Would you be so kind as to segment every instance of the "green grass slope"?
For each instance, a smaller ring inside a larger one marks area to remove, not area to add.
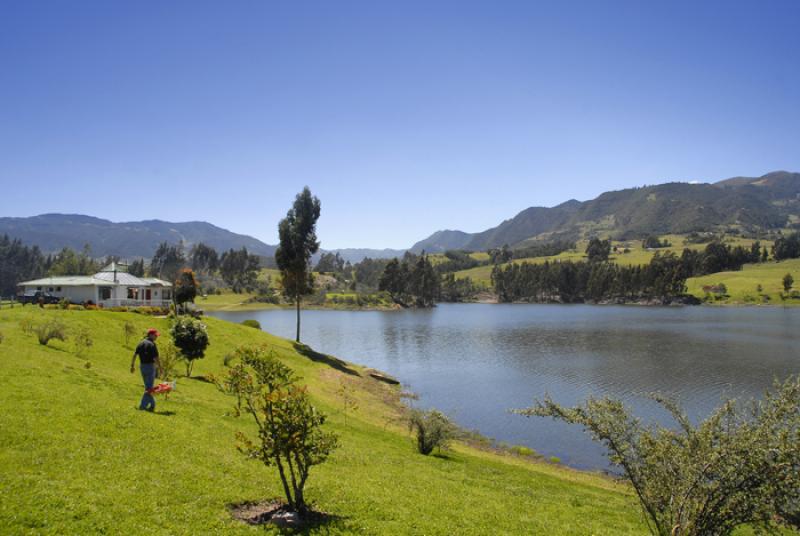
[[[247,420],[229,416],[233,401],[200,379],[179,379],[177,391],[166,401],[159,397],[157,414],[135,411],[141,392],[140,376],[128,371],[132,345],[123,345],[122,324],[131,320],[140,331],[152,325],[166,332],[167,321],[129,313],[47,310],[20,308],[0,310],[0,409],[0,534],[264,534],[264,528],[254,528],[231,519],[226,505],[280,496],[276,472],[244,457],[234,449],[234,432],[253,428]],[[341,446],[327,463],[313,470],[306,494],[316,507],[332,515],[331,522],[308,531],[313,534],[639,534],[645,532],[635,502],[626,487],[597,476],[458,445],[443,457],[418,455],[398,418],[398,391],[369,377],[358,367],[302,355],[290,342],[250,328],[208,318],[211,344],[208,356],[195,366],[195,375],[221,372],[223,356],[239,343],[267,344],[307,382],[315,403],[330,416],[330,428],[340,434]],[[75,355],[70,341],[40,346],[33,335],[24,333],[19,321],[27,317],[37,321],[49,317],[63,318],[72,332],[83,327],[91,332],[95,344],[86,356],[92,367]],[[343,381],[354,387],[360,407],[344,421],[337,389]]]
[[[680,255],[684,249],[704,250],[708,244],[685,244],[685,235],[661,235],[661,239],[668,241],[673,245],[665,248],[653,249],[642,248],[642,240],[618,241],[612,239],[612,246],[617,247],[617,251],[610,254],[609,260],[620,265],[631,266],[648,264],[657,250],[663,254],[670,252]],[[532,264],[541,264],[547,261],[552,262],[561,262],[568,261],[575,262],[586,261],[585,251],[588,244],[588,241],[578,241],[574,250],[565,251],[557,255],[526,258],[511,261],[518,264],[524,262]],[[486,285],[491,285],[492,265],[486,265],[455,272],[455,278],[471,278],[474,282]],[[725,243],[734,246],[750,247],[755,240],[729,236],[725,238]],[[772,241],[761,241],[762,246],[771,247]],[[627,249],[627,253],[623,252]]]
[[[727,287],[728,296],[714,303],[727,304],[748,304],[795,305],[800,306],[800,300],[789,298],[782,302],[780,295],[783,291],[782,279],[786,273],[791,273],[795,281],[793,290],[800,289],[800,259],[792,259],[779,262],[771,262],[745,265],[741,271],[721,272],[699,277],[687,279],[687,286],[688,292],[702,299],[705,295],[702,287],[723,284]],[[757,289],[761,284],[761,291]]]

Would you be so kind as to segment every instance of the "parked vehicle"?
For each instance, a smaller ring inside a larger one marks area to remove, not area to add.
[[[46,304],[59,304],[60,298],[43,291],[28,291],[18,296],[18,301],[22,304],[37,304],[41,303]]]

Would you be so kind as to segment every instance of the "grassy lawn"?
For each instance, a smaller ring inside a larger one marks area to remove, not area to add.
[[[122,325],[132,321],[140,332],[152,325],[166,332],[167,320],[126,313],[27,309],[0,310],[0,330],[6,338],[0,345],[0,410],[0,485],[3,490],[0,519],[3,534],[115,534],[264,534],[264,530],[231,520],[225,505],[280,496],[276,472],[241,456],[234,447],[235,430],[253,430],[249,422],[229,416],[233,401],[202,380],[181,378],[169,400],[159,399],[156,415],[134,410],[141,393],[140,377],[127,371],[133,344],[123,345]],[[309,533],[330,534],[642,534],[641,517],[627,488],[602,477],[510,456],[483,452],[459,444],[447,455],[427,457],[417,454],[398,417],[398,391],[367,376],[355,365],[350,375],[299,354],[291,342],[242,326],[207,318],[212,343],[207,357],[195,365],[195,376],[222,371],[222,356],[241,343],[267,344],[307,382],[316,404],[330,416],[330,428],[340,434],[341,446],[328,463],[314,470],[306,493],[315,506],[333,515],[332,522]],[[19,321],[27,316],[36,321],[55,316],[65,321],[70,330],[89,329],[95,341],[85,360],[76,356],[69,341],[40,346],[33,335],[23,333]],[[360,407],[344,422],[337,390],[343,381],[354,387]]]
[[[236,311],[259,310],[281,307],[273,304],[253,302],[251,304],[246,302],[256,294],[244,292],[239,294],[231,292],[224,292],[220,294],[212,294],[205,297],[200,297],[196,298],[195,303],[198,308],[207,311]]]
[[[786,261],[757,264],[745,265],[741,271],[729,272],[721,272],[687,280],[688,292],[702,299],[705,295],[701,287],[723,284],[727,287],[728,297],[716,303],[737,304],[755,304],[766,303],[774,305],[782,305],[780,294],[783,290],[782,279],[786,273],[791,273],[795,280],[794,289],[800,289],[800,259],[791,259]],[[787,299],[785,305],[800,305],[800,300],[794,299]],[[757,286],[762,285],[762,291],[758,291]],[[763,295],[768,296],[768,301],[764,300]]]

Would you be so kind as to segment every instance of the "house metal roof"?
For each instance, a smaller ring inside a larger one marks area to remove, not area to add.
[[[148,286],[148,283],[141,279],[125,272],[105,272],[96,273],[93,277],[100,280],[126,286]]]
[[[58,277],[51,277],[27,281],[18,283],[18,285],[31,286],[80,286],[103,285],[107,285],[107,282],[96,279],[92,276],[62,276]]]
[[[155,278],[139,278],[124,272],[116,272],[116,282],[114,272],[100,272],[91,276],[67,276],[51,277],[17,283],[20,286],[111,286],[144,287],[157,286],[171,287],[171,283]]]

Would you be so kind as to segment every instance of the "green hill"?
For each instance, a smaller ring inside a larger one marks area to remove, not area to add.
[[[795,305],[800,306],[800,299],[789,298],[781,301],[781,295],[783,291],[782,279],[786,273],[791,273],[795,281],[794,289],[800,289],[800,259],[792,259],[779,262],[772,262],[757,264],[745,265],[741,271],[727,272],[720,272],[687,280],[688,292],[702,299],[707,295],[702,288],[724,284],[727,289],[727,295],[714,300],[714,303],[727,304],[748,304]]]
[[[524,247],[533,243],[558,239],[581,240],[593,235],[599,235],[619,240],[640,239],[651,234],[684,234],[692,232],[761,232],[783,228],[800,222],[800,174],[780,171],[754,178],[740,177],[712,184],[702,183],[675,182],[603,193],[595,199],[583,202],[572,200],[555,207],[531,207],[493,228],[477,233],[468,234],[448,231],[448,236],[458,237],[457,244],[448,243],[447,247],[478,251],[504,245]],[[411,250],[434,252],[442,251],[440,232],[414,245]]]
[[[140,377],[127,371],[132,347],[123,345],[122,325],[130,320],[140,332],[152,325],[166,332],[167,320],[126,313],[0,308],[0,412],[0,488],[0,526],[6,534],[208,534],[212,533],[261,534],[265,531],[230,519],[227,505],[280,496],[279,483],[275,472],[245,458],[234,449],[234,432],[251,429],[250,422],[228,416],[234,402],[201,379],[179,379],[177,391],[159,403],[156,415],[134,410],[141,393]],[[426,457],[416,453],[401,421],[398,391],[369,377],[362,368],[298,349],[290,342],[244,326],[208,318],[211,343],[208,356],[195,366],[196,376],[223,371],[223,356],[238,344],[267,344],[307,382],[315,403],[331,417],[329,427],[340,435],[342,445],[329,462],[314,470],[306,494],[316,507],[332,515],[330,522],[309,532],[313,534],[643,534],[640,514],[628,489],[605,478],[506,454],[483,451],[459,443],[449,454]],[[19,324],[26,318],[36,322],[49,318],[61,318],[72,333],[81,328],[88,330],[95,342],[86,357],[91,365],[75,355],[70,341],[41,346]],[[349,414],[345,425],[337,390],[343,381],[354,388],[360,408]]]

